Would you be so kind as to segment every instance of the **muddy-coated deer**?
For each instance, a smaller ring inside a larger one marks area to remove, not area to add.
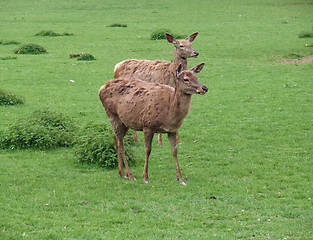
[[[194,74],[198,73],[203,69],[204,62],[188,70],[182,70],[182,66],[180,63],[175,72],[175,88],[163,84],[150,83],[133,78],[120,78],[111,80],[99,89],[99,96],[112,125],[115,133],[115,141],[118,158],[118,166],[120,177],[127,177],[133,181],[134,177],[128,165],[127,159],[125,157],[123,139],[129,128],[138,131],[143,131],[144,135],[145,149],[146,155],[143,173],[143,179],[145,183],[149,182],[148,173],[148,162],[151,151],[151,145],[154,133],[167,133],[169,140],[175,164],[177,178],[181,184],[186,184],[182,177],[179,166],[177,157],[176,138],[177,130],[182,126],[184,119],[189,112],[191,104],[191,98],[192,94],[204,94],[208,91],[207,87],[200,83]],[[125,165],[126,174],[124,170]]]
[[[192,48],[191,44],[198,34],[198,32],[195,32],[185,39],[183,40],[177,40],[171,35],[167,33],[165,34],[168,42],[174,44],[174,58],[173,62],[156,60],[152,61],[150,60],[146,60],[128,59],[117,64],[114,69],[114,78],[116,79],[120,77],[132,77],[137,78],[144,81],[158,83],[168,85],[175,87],[175,73],[177,68],[181,64],[183,70],[187,70],[187,58],[196,57],[200,54]],[[159,145],[162,145],[162,137],[159,133],[158,140]],[[139,142],[139,140],[135,132],[133,134],[135,140]],[[179,137],[177,133],[177,142],[180,143]]]

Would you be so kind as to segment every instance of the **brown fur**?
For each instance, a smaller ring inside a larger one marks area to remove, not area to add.
[[[129,128],[144,132],[146,151],[146,160],[143,175],[144,181],[148,183],[148,161],[151,150],[151,144],[154,133],[168,133],[176,168],[176,174],[179,181],[184,184],[180,171],[177,158],[176,139],[176,132],[182,126],[184,119],[189,112],[192,94],[205,94],[207,91],[207,87],[198,82],[197,77],[193,74],[202,71],[204,63],[202,63],[189,70],[182,71],[180,64],[176,73],[175,88],[165,85],[147,82],[133,78],[120,78],[111,80],[101,87],[99,93],[100,99],[112,124],[115,134],[115,141],[118,155],[119,167],[119,172],[121,176],[134,179],[124,154],[124,150],[123,139]],[[126,175],[123,166],[123,161],[126,169]]]
[[[122,77],[131,78],[131,77],[140,79],[144,81],[162,84],[167,85],[174,87],[175,85],[175,72],[179,65],[181,65],[183,70],[187,70],[187,58],[192,57],[196,57],[200,54],[194,50],[191,46],[191,42],[195,39],[199,32],[197,32],[182,40],[177,40],[172,36],[166,32],[166,37],[169,43],[172,43],[174,46],[174,58],[173,62],[157,60],[152,61],[150,60],[146,60],[128,59],[117,64],[116,65],[114,71],[114,79]],[[159,135],[159,143],[161,146],[162,142],[161,135]],[[135,134],[134,139],[139,139]],[[177,141],[180,142],[177,133]]]

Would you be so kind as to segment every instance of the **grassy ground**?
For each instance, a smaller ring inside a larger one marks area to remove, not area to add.
[[[70,148],[45,151],[29,150],[0,150],[0,214],[0,239],[161,239],[313,239],[312,161],[313,153],[312,120],[313,91],[312,82],[312,63],[287,65],[277,61],[282,58],[308,56],[313,54],[313,49],[305,45],[313,42],[312,38],[297,38],[301,31],[313,31],[313,4],[311,0],[259,1],[95,1],[5,1],[0,2],[0,40],[14,40],[23,43],[36,43],[45,47],[49,53],[41,55],[17,55],[12,52],[20,45],[0,45],[1,57],[18,57],[1,61],[0,88],[24,96],[26,103],[20,106],[0,106],[0,129],[4,129],[21,117],[41,108],[47,108],[70,115],[83,126],[91,122],[104,123],[109,122],[97,95],[98,90],[103,83],[113,77],[113,68],[117,62],[130,58],[172,60],[174,48],[164,40],[154,41],[149,39],[151,33],[160,28],[169,28],[175,33],[188,35],[196,31],[200,32],[192,47],[201,53],[198,58],[189,60],[189,67],[206,61],[205,69],[199,74],[199,80],[210,88],[205,96],[194,96],[191,111],[179,133],[183,143],[179,148],[179,159],[184,177],[188,177],[188,185],[183,187],[175,180],[175,169],[166,138],[163,147],[159,147],[154,140],[149,172],[151,183],[145,185],[140,178],[143,168],[144,149],[143,142],[134,146],[138,165],[131,168],[138,181],[132,182],[118,177],[117,170],[105,170],[77,165]],[[82,62],[69,58],[69,54],[85,52],[95,55],[96,61]],[[52,30],[58,33],[73,32],[73,36],[41,37],[34,34],[44,30]],[[128,24],[122,28],[106,27],[114,23]]]

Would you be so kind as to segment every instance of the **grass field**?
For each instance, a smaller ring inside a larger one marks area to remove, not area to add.
[[[91,0],[87,1],[1,0],[0,5],[0,40],[39,44],[45,47],[48,53],[39,55],[25,55],[13,53],[20,45],[0,45],[0,88],[25,97],[25,104],[10,106],[0,106],[0,130],[4,130],[18,119],[36,110],[46,108],[66,114],[83,126],[93,123],[109,123],[98,97],[98,89],[108,80],[112,78],[114,65],[127,58],[173,60],[173,47],[165,40],[150,41],[150,33],[161,28],[167,28],[178,34],[189,34],[200,31],[192,46],[201,53],[197,59],[189,59],[190,68],[204,61],[206,65],[199,75],[199,80],[210,89],[206,95],[193,97],[191,110],[180,131],[182,143],[177,150],[183,176],[188,178],[186,187],[176,182],[174,165],[166,137],[163,147],[158,146],[155,137],[149,167],[150,184],[144,184],[141,178],[144,162],[144,148],[142,140],[134,148],[137,165],[130,168],[138,181],[130,181],[119,177],[117,169],[107,170],[77,165],[71,148],[61,148],[50,150],[0,150],[0,239],[287,239],[313,239],[313,88],[312,79],[313,63],[283,64],[280,59],[313,55],[312,38],[298,38],[300,32],[313,32],[313,4],[312,0],[202,1],[198,0],[166,1]],[[96,61],[79,61],[69,58],[69,54],[85,52],[96,56]],[[50,30],[74,35],[52,37],[36,36],[36,33]],[[119,23],[128,27],[107,27]]]

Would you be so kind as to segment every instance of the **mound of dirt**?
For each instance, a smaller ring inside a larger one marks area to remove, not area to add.
[[[278,60],[281,62],[285,64],[296,64],[309,63],[313,62],[313,55],[311,56],[310,56],[294,59],[292,58]]]

